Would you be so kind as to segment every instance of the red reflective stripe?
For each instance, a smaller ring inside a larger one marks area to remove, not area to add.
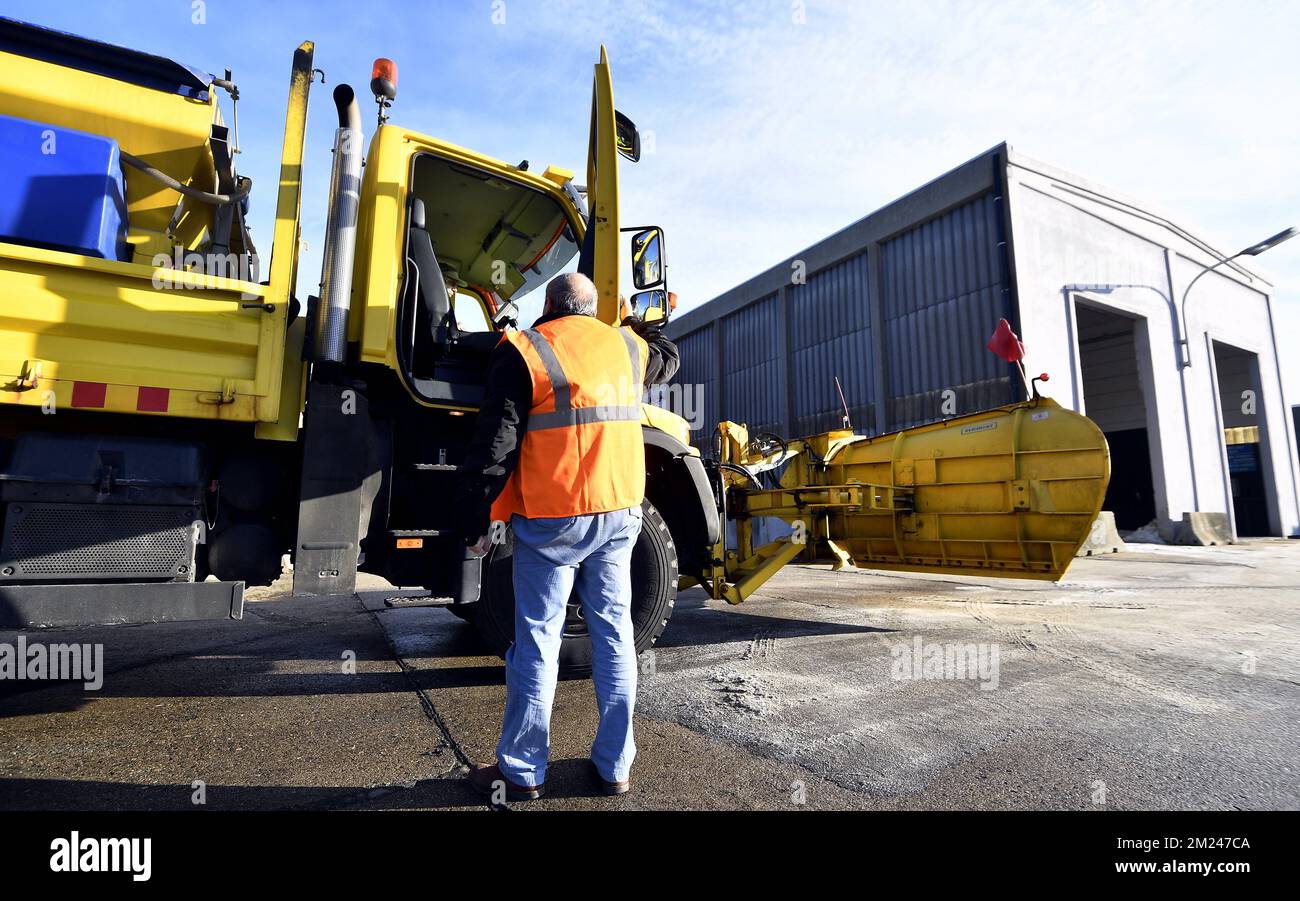
[[[84,407],[103,408],[105,404],[107,383],[98,383],[75,381],[73,387],[71,403],[73,407]]]
[[[166,412],[169,404],[169,388],[147,387],[143,386],[138,389],[137,404],[137,410],[143,412]]]

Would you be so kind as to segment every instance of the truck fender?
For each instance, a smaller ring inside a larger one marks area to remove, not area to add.
[[[717,542],[720,532],[719,514],[714,499],[714,494],[701,458],[679,440],[659,430],[643,427],[647,475],[646,496],[664,517],[678,550],[682,574],[693,575],[707,566],[713,545]]]

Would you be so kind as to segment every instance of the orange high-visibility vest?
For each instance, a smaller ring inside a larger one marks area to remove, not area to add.
[[[520,446],[517,466],[492,508],[492,519],[508,521],[513,512],[528,518],[561,517],[607,512],[640,505],[645,493],[645,468],[640,406],[649,351],[647,343],[628,328],[614,328],[590,316],[569,315],[505,335],[523,357],[532,381],[532,404]]]

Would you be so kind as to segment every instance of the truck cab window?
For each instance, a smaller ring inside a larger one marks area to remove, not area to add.
[[[452,300],[455,319],[457,327],[461,332],[472,333],[478,333],[491,331],[491,326],[481,300],[478,296],[468,291],[457,290]]]

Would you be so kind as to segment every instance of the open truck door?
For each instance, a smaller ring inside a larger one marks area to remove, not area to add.
[[[588,222],[578,269],[592,279],[599,294],[597,317],[605,322],[617,323],[622,316],[619,308],[620,244],[619,239],[618,116],[614,104],[611,74],[606,48],[602,44],[599,61],[594,69],[587,169]]]

